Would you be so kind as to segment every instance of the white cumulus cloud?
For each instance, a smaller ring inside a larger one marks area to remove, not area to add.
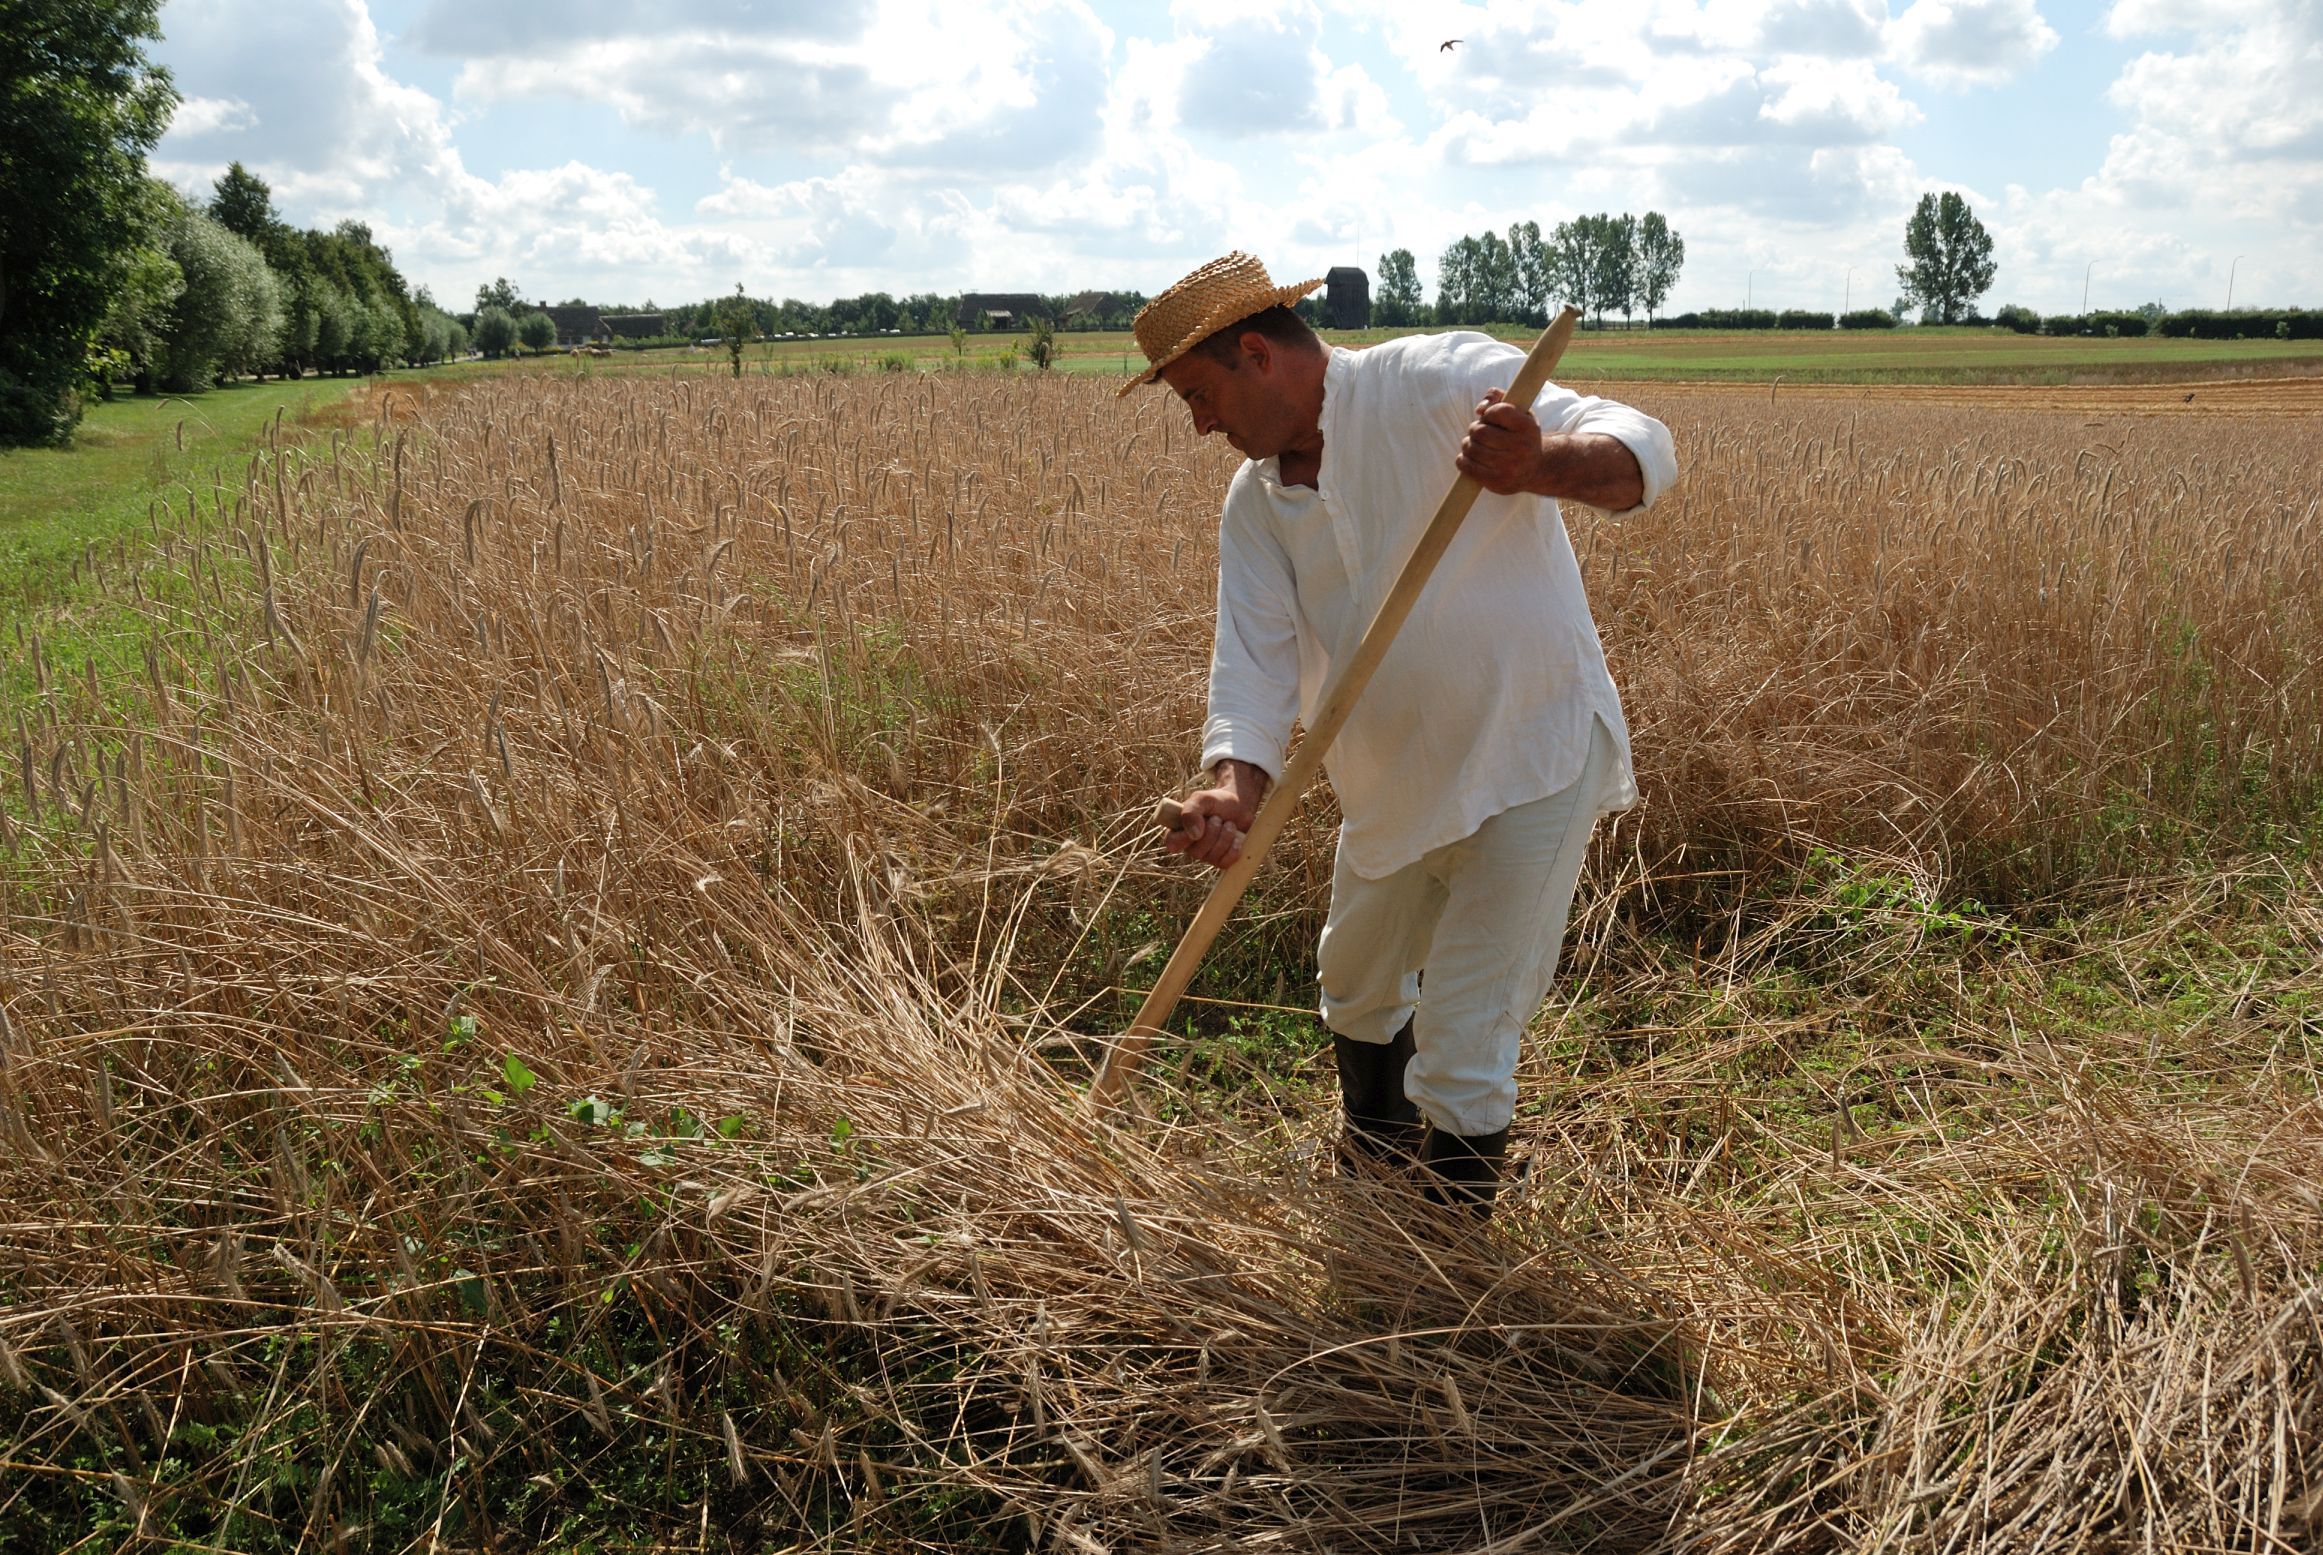
[[[1985,86],[2007,81],[2029,68],[2056,46],[2060,36],[2039,13],[2035,0],[1915,0],[1890,28],[1890,41],[1900,61],[1914,73],[1948,86]]]
[[[181,99],[172,115],[168,130],[184,143],[212,136],[245,130],[256,124],[257,116],[248,102],[239,98],[188,96]]]
[[[2323,7],[2314,0],[2116,0],[2103,25],[2135,53],[2104,98],[2055,111],[2113,122],[2104,158],[2066,188],[2020,190],[2004,155],[1925,146],[1923,91],[2026,92],[2025,71],[2066,43],[2033,0],[1292,0],[1264,9],[1229,0],[872,0],[845,7],[809,0],[402,0],[385,40],[366,0],[167,0],[159,55],[187,94],[154,166],[193,187],[240,159],[272,183],[284,214],[305,225],[361,219],[447,301],[504,272],[534,295],[673,300],[732,289],[820,298],[860,291],[1159,286],[1226,247],[1252,248],[1286,276],[1410,247],[1427,282],[1445,245],[1463,234],[1591,212],[1663,210],[1687,237],[1689,258],[1674,304],[1833,305],[1880,295],[1911,203],[1941,178],[1970,187],[1996,235],[2004,294],[2052,312],[2075,304],[2091,258],[2095,296],[2223,294],[2226,267],[2242,253],[2236,295],[2311,301],[2323,201]]]
[[[560,97],[613,106],[628,125],[668,137],[703,136],[722,152],[773,152],[921,166],[1019,167],[1057,161],[1092,142],[1112,37],[1080,0],[1018,0],[979,12],[939,0],[887,0],[863,10],[722,0],[667,9],[599,0],[584,8],[578,25],[536,30],[521,46],[497,46],[508,27],[447,19],[423,30],[430,47],[449,48],[479,31],[496,46],[489,52],[468,52],[455,89],[460,100],[482,104]]]

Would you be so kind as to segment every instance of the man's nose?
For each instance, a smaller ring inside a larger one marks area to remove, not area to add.
[[[1203,409],[1195,408],[1192,413],[1198,436],[1206,436],[1218,428],[1219,424],[1215,416]]]

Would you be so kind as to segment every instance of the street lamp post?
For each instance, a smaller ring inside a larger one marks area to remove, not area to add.
[[[2093,269],[2094,259],[2092,258],[2085,267],[2084,292],[2081,310],[2082,314],[2086,315],[2088,308],[2088,296],[2091,270]]]
[[[2226,300],[2226,309],[2231,310],[2236,267],[2238,267],[2241,255],[2236,255],[2230,267],[2230,274]]]

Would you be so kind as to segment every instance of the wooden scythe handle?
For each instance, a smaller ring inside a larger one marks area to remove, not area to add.
[[[1254,819],[1237,862],[1220,873],[1210,893],[1143,1002],[1128,1031],[1114,1041],[1084,1101],[1084,1111],[1114,1106],[1125,1092],[1154,1036],[1161,1034],[1202,959],[1231,914],[1310,783],[1321,770],[1326,753],[1483,488],[1470,476],[1459,474],[1352,652],[1323,687],[1315,717]],[[1566,306],[1536,341],[1506,394],[1507,401],[1529,408],[1554,370],[1580,319],[1579,311]],[[1157,820],[1170,827],[1169,812],[1157,810]]]

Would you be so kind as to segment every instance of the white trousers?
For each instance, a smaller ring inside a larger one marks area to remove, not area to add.
[[[1521,1035],[1542,1001],[1555,972],[1576,882],[1596,819],[1602,782],[1613,755],[1612,737],[1600,721],[1595,727],[1584,772],[1573,786],[1491,817],[1472,834],[1378,880],[1357,876],[1342,857],[1335,864],[1332,899],[1318,954],[1322,1019],[1331,1030],[1356,1041],[1387,1044],[1414,1015],[1415,1055],[1406,1069],[1405,1092],[1433,1125],[1466,1136],[1488,1134],[1510,1126],[1516,1098],[1515,1073]]]

